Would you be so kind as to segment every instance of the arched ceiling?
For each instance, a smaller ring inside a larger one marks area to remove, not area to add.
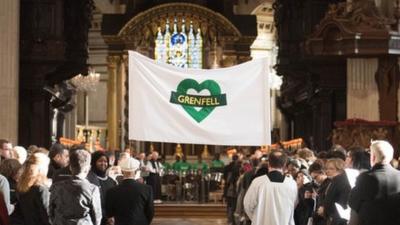
[[[171,24],[174,19],[178,19],[178,28],[182,22],[182,19],[185,19],[186,27],[189,27],[190,21],[192,21],[194,29],[200,29],[204,37],[210,41],[217,37],[228,39],[237,39],[242,36],[241,32],[224,16],[209,9],[195,4],[185,3],[172,3],[170,4],[165,4],[157,6],[143,12],[142,12],[135,16],[126,23],[118,33],[118,37],[126,42],[137,41],[138,34],[142,34],[144,38],[142,43],[146,43],[147,40],[154,38],[158,31],[158,27],[165,28],[165,24],[168,18]]]

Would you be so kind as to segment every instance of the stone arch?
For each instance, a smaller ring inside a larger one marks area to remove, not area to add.
[[[121,134],[128,145],[136,146],[142,150],[144,147],[143,142],[130,142],[128,139],[128,129],[129,103],[127,94],[129,89],[127,77],[130,75],[126,73],[128,65],[126,54],[126,50],[133,50],[154,59],[154,47],[159,27],[165,29],[166,18],[170,23],[176,18],[178,21],[178,27],[181,28],[182,18],[184,18],[187,27],[191,26],[189,21],[193,21],[193,28],[201,30],[203,42],[203,64],[204,68],[213,68],[226,67],[250,60],[249,48],[255,37],[254,30],[241,26],[241,18],[250,24],[255,24],[254,17],[241,16],[235,15],[225,17],[225,14],[217,12],[200,5],[188,3],[177,2],[172,3],[157,5],[150,8],[131,17],[126,17],[128,13],[119,15],[114,17],[106,17],[107,21],[105,24],[109,27],[115,25],[119,28],[114,27],[108,31],[103,33],[104,40],[109,46],[111,51],[109,51],[110,57],[121,57],[124,59],[117,63],[109,62],[109,86],[119,95],[125,96],[124,103],[119,105],[115,103],[115,93],[109,94],[110,102],[117,105],[117,110],[114,110],[108,115],[109,121],[120,121]],[[113,129],[109,132],[109,136],[114,135],[111,139],[114,143],[118,142],[118,122],[110,123]],[[124,111],[122,116],[114,111]],[[171,150],[171,144],[165,148]],[[191,150],[187,146],[183,149]]]
[[[128,48],[151,43],[156,35],[158,27],[164,27],[166,19],[172,22],[174,18],[184,19],[188,26],[191,20],[192,22],[195,29],[200,28],[203,35],[204,43],[205,46],[209,46],[214,40],[221,41],[237,41],[242,35],[238,28],[222,15],[202,6],[188,3],[170,3],[157,6],[136,15],[126,23],[118,33],[118,37],[125,42]],[[177,24],[182,24],[179,20]]]

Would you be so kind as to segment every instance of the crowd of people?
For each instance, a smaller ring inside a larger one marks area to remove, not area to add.
[[[0,225],[120,225],[131,224],[146,225],[150,224],[154,215],[154,203],[161,200],[156,186],[159,181],[159,175],[158,171],[163,166],[157,159],[159,154],[155,151],[150,154],[146,163],[131,156],[129,152],[123,152],[116,158],[114,152],[98,151],[91,153],[82,145],[73,146],[69,149],[60,144],[54,144],[49,150],[32,146],[27,149],[20,147],[13,147],[9,141],[1,139],[0,144]],[[145,181],[140,175],[142,171],[149,171]]]
[[[358,147],[345,150],[342,146],[333,146],[331,151],[315,153],[306,147],[295,151],[274,150],[265,156],[260,150],[245,158],[242,154],[233,155],[231,163],[224,168],[224,177],[225,181],[224,194],[227,203],[228,223],[234,225],[346,225],[391,225],[400,224],[400,173],[397,169],[397,160],[393,159],[394,151],[392,146],[387,141],[373,141],[369,149]]]
[[[316,154],[306,147],[295,151],[274,150],[266,154],[260,150],[246,156],[240,152],[233,154],[230,163],[224,165],[217,154],[210,164],[205,163],[200,156],[195,163],[187,163],[185,156],[176,156],[176,161],[171,165],[160,159],[157,151],[135,154],[128,150],[117,155],[112,151],[98,151],[91,153],[82,146],[74,146],[67,148],[60,144],[54,144],[49,150],[32,146],[27,149],[17,146],[13,147],[9,141],[0,139],[0,224],[23,225],[92,225],[146,225],[151,223],[154,215],[154,204],[161,203],[161,177],[168,171],[177,171],[184,174],[191,170],[202,171],[198,174],[205,174],[211,170],[223,172],[223,194],[227,207],[228,224],[233,225],[348,225],[400,225],[400,217],[397,216],[400,211],[400,173],[393,158],[394,152],[393,148],[387,141],[373,141],[369,149],[357,148],[345,149],[340,146],[335,146],[329,151]]]

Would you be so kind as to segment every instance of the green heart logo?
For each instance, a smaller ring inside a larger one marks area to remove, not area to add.
[[[199,123],[202,121],[218,106],[226,105],[226,95],[221,93],[221,89],[217,82],[210,80],[206,80],[199,84],[196,80],[190,79],[185,79],[178,84],[176,92],[172,92],[170,102],[173,103],[182,105],[183,109],[194,119]],[[199,93],[203,90],[207,90],[211,93],[209,96],[192,95],[188,95],[187,92],[189,89],[193,89]],[[201,109],[197,111],[195,107],[201,107]]]

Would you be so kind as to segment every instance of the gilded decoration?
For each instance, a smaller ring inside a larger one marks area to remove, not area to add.
[[[119,56],[108,56],[107,59],[108,67],[111,68],[116,68],[121,59],[121,57]]]
[[[335,128],[332,132],[332,144],[338,144],[342,146],[346,149],[353,147],[358,147],[360,146],[366,148],[370,146],[372,140],[387,140],[393,144],[393,146],[397,146],[398,140],[397,142],[398,136],[399,126],[398,122],[392,121],[369,121],[358,119],[350,119],[348,120],[335,122]]]
[[[200,29],[202,34],[204,35],[205,44],[209,45],[214,38],[218,37],[218,40],[237,41],[242,36],[239,30],[226,18],[222,15],[202,6],[188,3],[170,3],[157,6],[140,13],[127,22],[117,35],[111,35],[103,36],[108,44],[124,43],[130,46],[134,46],[151,47],[157,34],[159,26],[164,30],[167,19],[174,22],[175,17],[179,19],[178,27],[180,27],[183,18],[186,24],[186,28],[190,26],[191,21],[195,30]]]

